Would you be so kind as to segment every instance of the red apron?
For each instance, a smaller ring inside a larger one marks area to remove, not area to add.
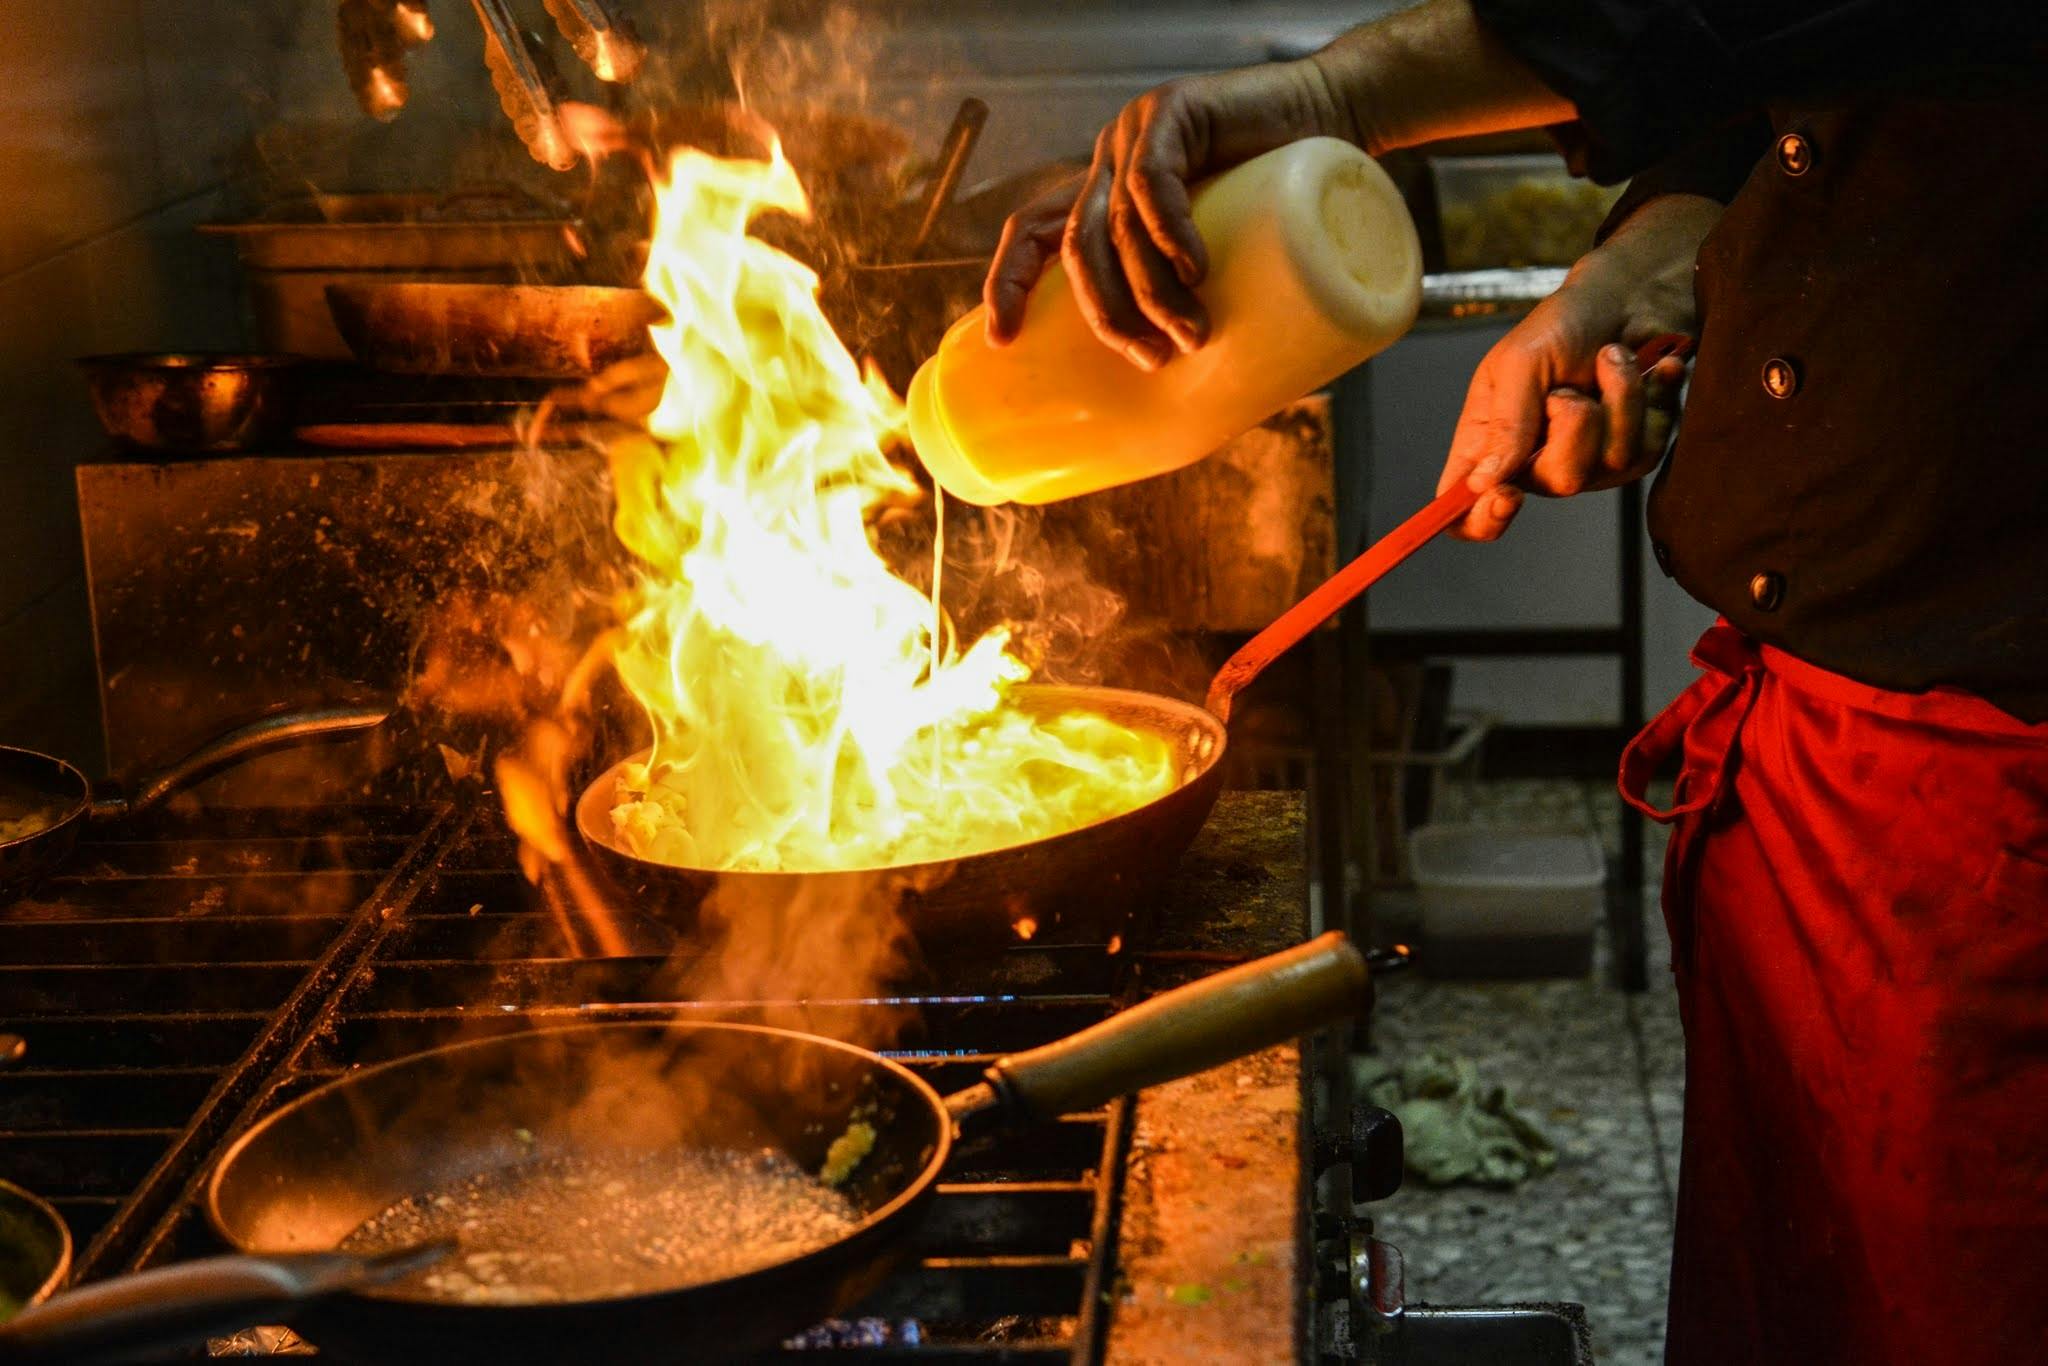
[[[1722,622],[1703,636],[1692,658],[1706,673],[1628,746],[1620,766],[1623,797],[1674,830],[1666,861],[1664,901],[1687,1043],[1686,1097],[1666,1359],[1677,1366],[2020,1363],[2048,1362],[2048,725],[2027,725],[1976,697],[1948,690],[1910,696],[1861,685],[1756,643]],[[1644,795],[1653,772],[1675,753],[1683,759],[1672,809],[1654,810]]]

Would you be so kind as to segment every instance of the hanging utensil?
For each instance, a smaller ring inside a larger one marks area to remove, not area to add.
[[[963,99],[947,132],[937,164],[932,174],[923,215],[909,245],[908,254],[916,258],[928,243],[942,214],[951,203],[988,115],[988,105],[972,96]]]
[[[605,0],[544,0],[545,7],[574,51],[599,79],[611,83],[629,83],[638,72],[646,53],[629,19],[615,13]]]
[[[536,50],[512,15],[505,0],[471,0],[483,29],[486,62],[504,113],[511,120],[519,137],[535,160],[557,171],[566,171],[578,162],[578,153],[562,127],[555,95]]]
[[[343,64],[355,96],[366,114],[382,123],[393,119],[410,96],[402,59],[408,50],[431,40],[435,31],[424,0],[341,0],[337,7],[337,27]]]

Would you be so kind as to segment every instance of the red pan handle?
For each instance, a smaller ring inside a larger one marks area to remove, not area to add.
[[[1205,704],[1210,712],[1227,723],[1235,697],[1281,655],[1288,651],[1430,540],[1463,518],[1482,496],[1462,482],[1446,490],[1293,606],[1238,650],[1221,666],[1210,684]],[[1650,340],[1637,350],[1638,371],[1644,373],[1666,358],[1689,354],[1695,339],[1680,333],[1665,333]]]

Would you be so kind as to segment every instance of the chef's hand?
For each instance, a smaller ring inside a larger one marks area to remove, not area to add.
[[[1646,476],[1662,458],[1675,418],[1684,362],[1669,356],[1643,374],[1633,348],[1663,332],[1694,333],[1698,326],[1693,294],[1693,267],[1700,243],[1721,212],[1719,203],[1695,196],[1670,194],[1639,207],[1607,242],[1576,263],[1565,284],[1491,349],[1474,374],[1437,491],[1463,481],[1484,495],[1452,534],[1468,540],[1491,541],[1503,534],[1528,492],[1559,497],[1617,486]]]
[[[1188,184],[1288,142],[1349,129],[1315,62],[1303,59],[1175,80],[1135,99],[1097,138],[1091,165],[1082,176],[1039,197],[1009,218],[984,287],[989,340],[1000,345],[1017,335],[1028,291],[1055,257],[1062,259],[1084,317],[1096,334],[1142,369],[1157,369],[1176,351],[1193,351],[1207,338],[1208,318],[1193,289],[1207,271],[1207,254],[1190,213]]]
[[[984,287],[989,340],[999,345],[1016,336],[1031,286],[1054,259],[1062,260],[1085,318],[1102,340],[1147,371],[1203,344],[1209,322],[1194,292],[1209,264],[1190,212],[1190,183],[1282,145],[1317,134],[1345,138],[1372,155],[1448,137],[1550,125],[1573,118],[1574,108],[1486,29],[1467,0],[1425,0],[1348,32],[1310,57],[1177,80],[1136,99],[1098,137],[1086,175],[1030,204],[1010,219]]]

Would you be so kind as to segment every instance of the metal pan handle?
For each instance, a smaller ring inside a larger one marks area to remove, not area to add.
[[[90,812],[93,821],[117,819],[145,812],[179,791],[219,771],[259,755],[319,741],[342,738],[377,727],[388,718],[391,708],[383,705],[329,707],[276,714],[219,735],[167,767],[139,778],[126,793],[94,799]]]
[[[207,1339],[267,1323],[287,1323],[310,1303],[332,1295],[397,1279],[447,1255],[454,1245],[444,1240],[370,1258],[343,1253],[211,1257],[91,1284],[62,1293],[41,1305],[26,1309],[0,1326],[0,1362],[12,1366],[107,1366],[160,1354],[169,1349],[203,1345]]]
[[[1443,492],[1289,609],[1236,652],[1221,666],[1210,685],[1204,706],[1221,720],[1228,722],[1235,697],[1281,655],[1288,651],[1430,540],[1465,517],[1481,495],[1461,483]],[[1664,333],[1649,340],[1637,349],[1637,365],[1643,374],[1666,358],[1686,356],[1693,348],[1695,339],[1680,333]]]
[[[1342,932],[1332,931],[1306,944],[1236,967],[1155,997],[1069,1038],[1001,1059],[988,1069],[988,1082],[947,1101],[956,1118],[998,1102],[1004,1118],[1021,1124],[1097,1107],[1131,1091],[1196,1073],[1364,1013],[1372,999],[1366,960]]]

